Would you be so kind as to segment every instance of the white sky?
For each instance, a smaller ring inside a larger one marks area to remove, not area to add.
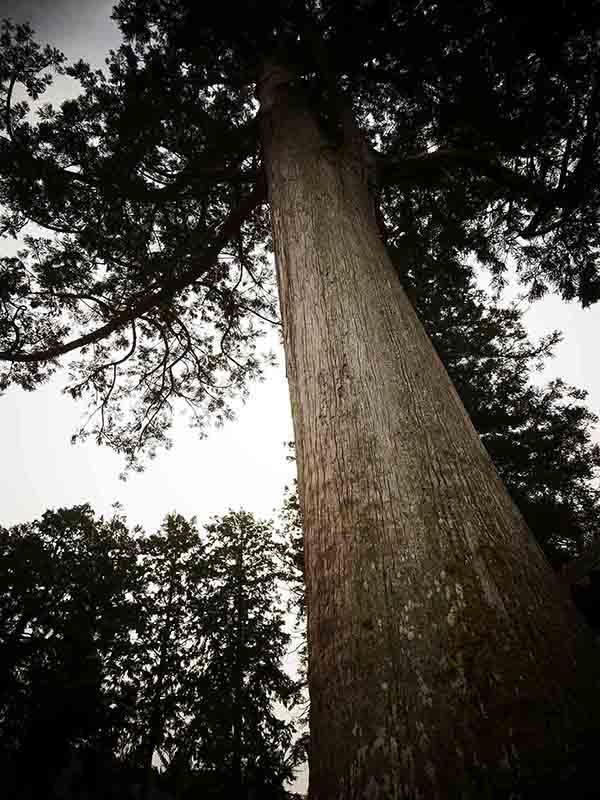
[[[117,478],[124,464],[118,456],[92,443],[70,446],[70,436],[79,426],[85,409],[59,391],[67,381],[59,377],[32,394],[12,389],[0,401],[0,525],[9,525],[33,519],[47,509],[87,502],[98,512],[108,515],[115,500],[122,504],[131,524],[140,524],[149,532],[154,531],[168,512],[176,510],[186,516],[196,515],[200,523],[233,507],[268,516],[280,504],[284,485],[293,479],[294,467],[286,462],[284,442],[293,438],[282,352],[279,367],[269,370],[266,382],[252,386],[250,401],[239,409],[238,420],[210,433],[208,439],[201,440],[179,420],[176,424],[173,449],[159,452],[143,474],[132,474],[124,484]],[[0,0],[0,17],[10,16],[16,21],[31,21],[41,41],[47,41],[63,50],[70,59],[82,58],[100,65],[107,50],[119,44],[118,32],[109,18],[112,0],[97,0],[92,3],[81,0]],[[566,335],[543,378],[559,377],[589,391],[588,405],[598,414],[600,410],[600,380],[596,364],[600,325],[600,304],[588,311],[551,296],[531,306],[525,317],[529,333],[535,338],[557,328]],[[58,101],[67,84],[57,84],[46,99]]]

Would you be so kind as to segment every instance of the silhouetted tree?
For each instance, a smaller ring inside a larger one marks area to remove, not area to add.
[[[68,760],[71,749],[111,755],[124,720],[123,699],[117,677],[129,658],[129,631],[136,623],[136,608],[132,598],[139,586],[135,544],[121,519],[97,519],[88,505],[46,512],[40,520],[0,531],[0,638],[2,681],[0,692],[0,744],[6,765],[5,780],[14,782],[24,797],[50,796],[52,782]]]
[[[108,80],[79,64],[68,70],[83,83],[84,95],[56,111],[45,108],[34,126],[11,100],[18,79],[35,95],[37,70],[59,57],[30,48],[27,29],[5,29],[5,130],[0,153],[5,230],[13,234],[33,220],[56,235],[28,240],[20,256],[2,260],[2,358],[9,364],[5,379],[32,389],[68,352],[79,351],[72,394],[92,388],[98,404],[96,436],[134,459],[139,448],[165,440],[172,399],[188,401],[199,414],[228,415],[227,398],[259,372],[253,321],[273,315],[263,248],[269,241],[264,203],[268,196],[293,411],[305,539],[311,706],[311,792],[315,797],[390,794],[475,797],[530,796],[557,789],[581,795],[589,747],[598,734],[598,679],[592,645],[500,480],[402,287],[382,237],[391,224],[409,245],[414,232],[429,255],[449,245],[499,272],[509,252],[535,296],[550,286],[587,304],[598,299],[598,61],[596,4],[548,4],[543,25],[519,5],[508,3],[301,2],[230,4],[122,0],[115,13],[128,41],[110,60]]]
[[[164,766],[166,754],[178,740],[183,722],[189,714],[189,685],[201,680],[203,665],[197,659],[203,651],[203,629],[192,621],[190,607],[199,589],[196,580],[189,577],[192,569],[196,575],[203,562],[202,547],[195,524],[176,514],[170,514],[157,533],[139,540],[139,564],[144,574],[144,590],[140,602],[140,618],[126,677],[134,698],[134,711],[128,727],[123,732],[121,747],[128,761],[140,766],[143,774],[141,800],[146,800],[154,784],[154,759],[160,756]]]
[[[285,606],[281,594],[287,575],[282,561],[283,544],[277,540],[272,523],[260,521],[246,511],[230,512],[205,527],[203,565],[191,605],[193,619],[202,634],[204,649],[201,678],[195,683],[193,699],[188,707],[193,712],[184,731],[180,730],[173,762],[175,776],[185,774],[195,791],[202,790],[206,796],[274,798],[285,796],[284,783],[291,778],[296,765],[292,746],[295,727],[293,720],[280,718],[277,705],[291,710],[297,702],[297,685],[282,667],[290,637],[285,628]]]
[[[46,513],[40,521],[0,530],[0,640],[2,644],[1,728],[0,741],[4,779],[18,800],[42,796],[58,800],[95,800],[113,792],[121,800],[146,800],[162,789],[183,800],[201,791],[216,796],[286,797],[284,786],[299,761],[293,741],[296,722],[289,716],[297,700],[297,685],[282,667],[290,637],[285,628],[285,605],[280,595],[289,577],[283,566],[283,546],[272,526],[242,511],[214,520],[201,535],[193,523],[174,513],[167,517],[157,534],[145,537],[138,528],[131,533],[120,515],[109,521],[96,518],[88,505]],[[285,707],[288,720],[280,718],[277,706]]]

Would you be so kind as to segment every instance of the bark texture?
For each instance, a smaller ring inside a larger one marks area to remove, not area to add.
[[[266,69],[260,89],[263,145],[273,228],[305,531],[311,715],[310,793],[312,800],[498,798],[547,797],[560,784],[567,790],[585,782],[581,769],[598,729],[598,684],[595,646],[503,486],[442,365],[404,293],[380,239],[367,185],[368,171],[356,140],[344,149],[331,147],[284,69]],[[570,796],[585,797],[581,788]]]

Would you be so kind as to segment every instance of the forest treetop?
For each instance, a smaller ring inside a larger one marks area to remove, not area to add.
[[[231,399],[261,374],[266,356],[256,349],[266,326],[277,321],[259,121],[256,84],[269,63],[285,64],[292,81],[318,117],[335,158],[360,158],[369,173],[379,223],[392,257],[418,267],[424,256],[442,271],[450,263],[487,265],[500,281],[510,255],[534,298],[550,288],[587,305],[600,298],[598,263],[598,136],[599,116],[597,3],[549,3],[542,26],[518,3],[473,2],[448,5],[431,2],[282,2],[197,4],[185,2],[124,0],[113,11],[125,43],[109,56],[106,75],[80,62],[67,66],[58,51],[35,44],[29,27],[5,22],[1,34],[0,194],[2,236],[20,238],[18,254],[0,259],[0,390],[12,382],[31,390],[53,372],[60,358],[72,352],[70,393],[89,396],[94,416],[85,430],[134,460],[139,452],[166,441],[174,400],[187,404],[199,428],[209,416],[220,422],[231,415]],[[41,104],[33,116],[21,96],[40,97],[54,68],[79,80],[83,93],[56,108]]]

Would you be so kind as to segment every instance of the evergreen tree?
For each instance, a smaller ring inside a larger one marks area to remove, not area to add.
[[[133,712],[121,739],[121,755],[142,770],[142,800],[146,800],[154,784],[154,763],[158,757],[163,766],[169,762],[168,753],[176,746],[184,721],[189,714],[189,684],[201,680],[203,665],[198,663],[198,654],[203,652],[203,628],[192,623],[190,606],[199,587],[192,575],[203,563],[202,547],[195,524],[176,514],[170,514],[158,532],[139,541],[138,560],[144,575],[144,589],[139,602],[140,617],[125,680],[131,691]]]
[[[246,797],[285,797],[283,784],[292,777],[295,764],[292,743],[295,724],[278,716],[276,704],[291,710],[296,702],[297,686],[282,667],[289,639],[285,626],[285,609],[281,593],[286,576],[282,563],[282,545],[277,542],[272,524],[259,521],[246,511],[229,512],[206,526],[203,574],[199,577],[191,614],[203,636],[204,650],[201,679],[197,682],[191,705],[193,714],[179,740],[174,765],[180,772],[183,764],[188,767],[191,786],[209,796]]]
[[[99,405],[97,436],[130,456],[165,439],[171,401],[179,397],[199,411],[228,415],[227,396],[258,373],[254,322],[272,314],[262,245],[269,242],[264,203],[268,197],[295,429],[305,538],[311,705],[311,792],[315,797],[392,796],[485,797],[536,796],[556,788],[582,796],[597,724],[589,706],[599,697],[593,649],[506,491],[399,282],[381,232],[393,224],[409,246],[413,232],[430,256],[449,245],[500,271],[504,254],[512,253],[534,296],[551,287],[586,304],[598,299],[598,68],[596,4],[549,4],[544,29],[511,3],[286,2],[237,5],[124,0],[115,13],[128,41],[112,58],[108,80],[79,64],[69,69],[86,92],[57,111],[45,108],[33,126],[23,106],[11,102],[16,79],[34,96],[42,87],[36,72],[59,56],[30,47],[27,29],[7,27],[4,33],[5,132],[0,153],[5,231],[17,233],[28,220],[46,226],[56,237],[28,239],[20,256],[2,261],[2,353],[9,379],[31,389],[69,352],[80,352],[72,394],[92,388]]]
[[[124,700],[118,677],[129,658],[129,629],[136,624],[136,608],[131,596],[139,587],[135,547],[124,524],[117,516],[109,522],[95,517],[89,505],[46,512],[40,520],[0,531],[0,637],[2,657],[2,678],[0,702],[0,740],[7,786],[15,785],[26,798],[28,785],[33,796],[50,796],[53,781],[67,762],[72,749],[110,756],[117,742],[120,727],[125,721]]]
[[[160,786],[181,800],[199,793],[246,797],[249,790],[263,797],[282,798],[299,758],[293,744],[295,722],[280,718],[278,705],[286,708],[288,717],[296,702],[297,686],[282,668],[288,640],[281,592],[288,575],[282,567],[282,548],[271,523],[262,523],[246,512],[231,513],[207,526],[204,534],[178,514],[170,514],[156,534],[146,537],[137,528],[131,533],[118,515],[109,522],[96,518],[88,505],[47,513],[37,522],[0,530],[0,635],[2,643],[1,752],[6,784],[14,798],[35,796],[100,798],[112,791],[130,792],[137,784],[139,797],[153,797]]]

